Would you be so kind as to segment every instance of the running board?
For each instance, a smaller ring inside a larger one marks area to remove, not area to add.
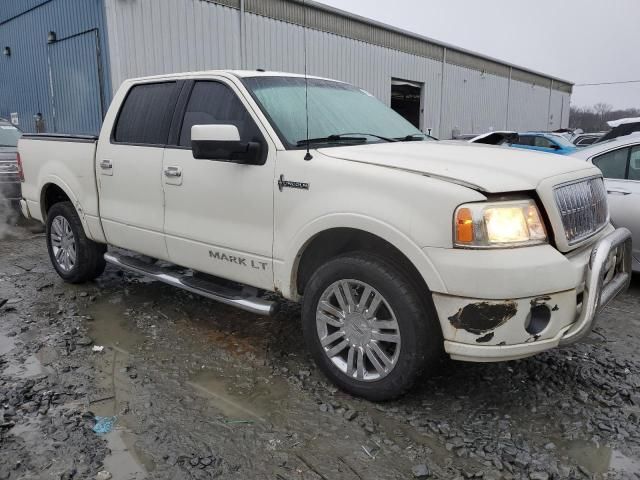
[[[250,287],[245,287],[241,290],[237,290],[217,284],[211,281],[180,274],[155,265],[150,265],[135,258],[115,253],[104,253],[105,261],[118,267],[150,278],[216,301],[259,315],[270,316],[276,314],[279,304],[275,302],[259,298],[257,289]]]

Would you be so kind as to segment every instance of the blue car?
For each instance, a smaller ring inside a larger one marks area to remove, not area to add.
[[[551,133],[529,132],[519,133],[517,140],[511,144],[511,147],[535,150],[539,151],[564,155],[568,155],[577,151],[577,147],[563,136]]]

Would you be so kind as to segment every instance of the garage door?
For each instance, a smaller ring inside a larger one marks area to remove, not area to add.
[[[58,41],[49,45],[50,77],[53,108],[54,130],[59,133],[88,134],[98,134],[101,126],[103,115],[103,109],[101,95],[101,76],[99,66],[99,55],[97,31],[95,30]]]

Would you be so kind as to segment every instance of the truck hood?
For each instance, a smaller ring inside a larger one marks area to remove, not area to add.
[[[404,170],[437,178],[488,193],[498,193],[534,190],[543,179],[568,173],[584,171],[585,175],[595,168],[582,161],[557,155],[504,147],[487,146],[460,142],[432,141],[382,143],[317,149],[320,153],[330,157],[384,167]]]

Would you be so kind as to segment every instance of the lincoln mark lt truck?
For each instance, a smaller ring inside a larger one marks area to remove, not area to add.
[[[590,332],[598,312],[630,282],[630,233],[611,226],[601,171],[581,161],[514,149],[434,141],[364,90],[342,82],[278,73],[227,71],[207,71],[128,80],[118,89],[99,136],[25,135],[19,144],[24,215],[46,223],[47,246],[54,269],[67,282],[86,282],[100,275],[107,263],[264,316],[277,311],[277,296],[302,303],[302,326],[306,343],[319,367],[341,389],[372,400],[386,400],[404,393],[423,372],[436,369],[443,351],[455,360],[486,362],[518,359],[578,340]],[[162,268],[169,262],[182,268]]]

